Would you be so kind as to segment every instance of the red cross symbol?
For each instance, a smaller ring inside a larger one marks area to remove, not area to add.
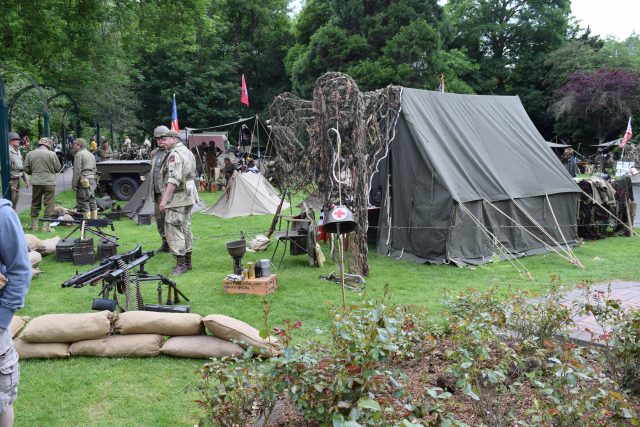
[[[336,208],[332,215],[334,218],[339,220],[346,216],[347,214],[345,210],[341,208]]]

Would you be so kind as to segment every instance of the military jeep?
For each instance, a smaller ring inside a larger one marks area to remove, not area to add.
[[[99,175],[98,186],[98,193],[104,194],[108,194],[113,198],[123,201],[128,201],[132,197],[151,168],[151,164],[149,160],[110,160],[96,163],[97,170]]]

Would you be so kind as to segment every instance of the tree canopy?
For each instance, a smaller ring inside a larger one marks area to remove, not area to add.
[[[178,3],[170,0],[4,0],[0,5],[5,24],[0,29],[0,61],[9,99],[31,83],[45,84],[45,97],[51,98],[52,130],[74,127],[77,120],[86,128],[99,122],[118,131],[141,135],[170,120],[172,95],[176,95],[180,125],[198,128],[212,126],[265,111],[276,95],[287,91],[308,98],[318,77],[328,71],[341,71],[350,75],[362,90],[374,90],[392,84],[437,91],[439,76],[444,74],[446,91],[462,93],[518,95],[545,138],[557,135],[575,144],[617,137],[624,132],[625,119],[638,113],[636,80],[640,69],[640,38],[634,34],[625,40],[601,39],[576,23],[570,12],[570,0],[450,0],[443,6],[436,0],[306,0],[298,14],[293,15],[287,0],[186,0]],[[13,129],[37,135],[41,102],[38,92],[32,89],[11,106]],[[240,80],[243,73],[247,81],[251,108],[240,105]],[[597,97],[599,108],[584,106],[588,97]]]

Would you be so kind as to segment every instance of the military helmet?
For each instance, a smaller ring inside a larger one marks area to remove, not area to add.
[[[106,141],[106,137],[104,136],[100,136],[100,143],[105,143]]]
[[[154,129],[154,138],[161,138],[165,136],[170,130],[166,126],[162,125],[160,125]]]
[[[50,139],[45,137],[41,138],[40,138],[38,142],[38,146],[43,145],[50,149],[52,148],[52,144]]]
[[[18,133],[14,132],[9,132],[8,135],[8,141],[16,140],[20,140],[20,137]]]
[[[168,130],[165,134],[164,136],[175,137],[179,137],[179,133],[177,131],[173,130]]]

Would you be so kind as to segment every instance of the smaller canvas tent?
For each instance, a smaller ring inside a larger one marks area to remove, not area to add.
[[[231,179],[231,182],[224,194],[214,205],[202,211],[202,213],[227,218],[252,215],[275,214],[280,203],[281,199],[274,187],[266,180],[262,174],[256,173],[239,173],[235,171]],[[289,203],[285,202],[281,208],[285,209],[289,207]]]
[[[148,174],[146,178],[132,197],[122,209],[122,213],[134,221],[138,222],[138,215],[151,215],[153,218],[155,209],[153,192],[150,186],[151,179]],[[192,210],[192,213],[198,212],[206,207],[206,202],[200,201],[199,203],[195,204]]]

